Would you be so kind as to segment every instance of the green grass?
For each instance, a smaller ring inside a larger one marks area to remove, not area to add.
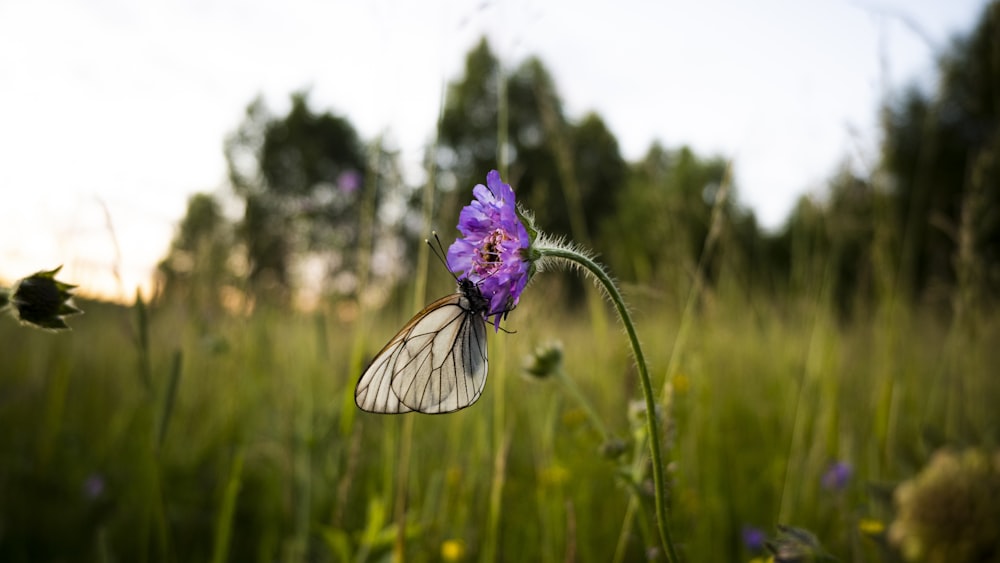
[[[566,369],[611,432],[627,440],[634,436],[627,405],[640,397],[625,338],[616,325],[596,330],[584,312],[552,310],[559,297],[543,277],[530,288],[509,321],[516,333],[491,336],[491,373],[484,396],[471,408],[445,416],[390,417],[343,411],[359,374],[349,367],[355,326],[330,315],[259,312],[250,317],[196,322],[177,309],[148,310],[148,349],[142,346],[137,310],[86,302],[70,333],[52,334],[25,329],[5,318],[0,327],[0,561],[335,561],[384,560],[401,547],[410,561],[439,561],[444,542],[460,539],[467,559],[606,561],[613,558],[632,493],[619,474],[632,458],[613,461],[598,454],[602,440],[573,396],[557,381],[532,381],[520,375],[521,360],[539,344],[557,338],[564,343]],[[674,382],[667,442],[673,534],[687,561],[747,561],[754,555],[741,546],[741,527],[751,524],[772,534],[777,523],[809,528],[839,560],[882,560],[877,544],[856,531],[861,517],[892,518],[876,487],[912,476],[939,444],[998,446],[1000,386],[992,368],[1000,362],[1000,322],[984,317],[969,331],[903,307],[882,307],[847,324],[810,302],[750,300],[722,290],[698,307],[676,361],[677,373],[667,374],[683,308],[659,294],[634,291],[631,301],[657,390],[668,376]],[[649,497],[640,493],[643,504],[624,534],[624,559],[641,561],[656,538]],[[413,312],[394,308],[374,313],[364,348],[374,353]],[[846,460],[855,470],[846,490],[831,493],[820,486],[821,475],[832,460]],[[396,516],[400,481],[406,484],[403,530]],[[400,452],[409,436],[408,464],[400,468]]]

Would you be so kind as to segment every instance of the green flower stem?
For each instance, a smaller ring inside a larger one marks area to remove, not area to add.
[[[638,371],[647,413],[646,418],[655,491],[655,506],[659,533],[668,562],[680,562],[670,535],[665,496],[665,483],[663,458],[660,448],[660,441],[654,394],[647,366],[633,322],[620,291],[605,270],[587,255],[570,248],[539,244],[533,248],[541,259],[549,257],[564,260],[581,267],[598,281],[607,293],[615,307],[627,332]]]

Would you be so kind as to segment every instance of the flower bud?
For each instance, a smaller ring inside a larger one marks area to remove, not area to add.
[[[55,275],[61,270],[60,266],[53,270],[38,272],[17,282],[10,292],[9,299],[13,314],[21,323],[38,328],[56,331],[71,329],[64,321],[65,316],[83,313],[72,304],[72,291],[76,286],[55,280]]]
[[[646,423],[647,410],[645,401],[640,399],[629,401],[628,410],[628,418],[633,427],[644,428]],[[661,404],[655,404],[655,415],[658,420],[664,419],[664,412]]]
[[[807,563],[833,561],[831,557],[824,549],[814,534],[804,529],[778,525],[779,534],[777,539],[764,543],[768,550],[772,552],[775,563]]]
[[[556,373],[562,369],[562,364],[563,354],[561,342],[556,341],[537,346],[533,353],[525,358],[523,369],[526,374],[539,379],[544,379]]]
[[[611,437],[602,443],[599,449],[600,454],[607,459],[616,459],[622,455],[627,449],[627,444],[619,438]]]

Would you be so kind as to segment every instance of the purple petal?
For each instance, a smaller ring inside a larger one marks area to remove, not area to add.
[[[498,327],[499,318],[516,305],[528,280],[529,262],[524,258],[530,243],[530,236],[517,214],[515,195],[511,186],[504,183],[496,169],[488,172],[486,185],[478,184],[473,190],[474,200],[460,212],[458,227],[463,237],[452,244],[447,253],[447,259],[450,267],[461,273],[460,277],[474,282],[488,301],[490,310],[486,313]]]

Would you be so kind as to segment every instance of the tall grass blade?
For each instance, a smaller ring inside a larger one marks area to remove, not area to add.
[[[245,454],[242,446],[238,446],[234,455],[217,515],[213,543],[211,563],[225,563],[228,559],[229,549],[238,497],[242,481]]]
[[[165,440],[171,417],[174,411],[174,405],[179,382],[181,374],[183,356],[182,351],[178,349],[174,352],[172,360],[170,373],[168,379],[159,422],[157,441],[157,450],[162,449]]]

